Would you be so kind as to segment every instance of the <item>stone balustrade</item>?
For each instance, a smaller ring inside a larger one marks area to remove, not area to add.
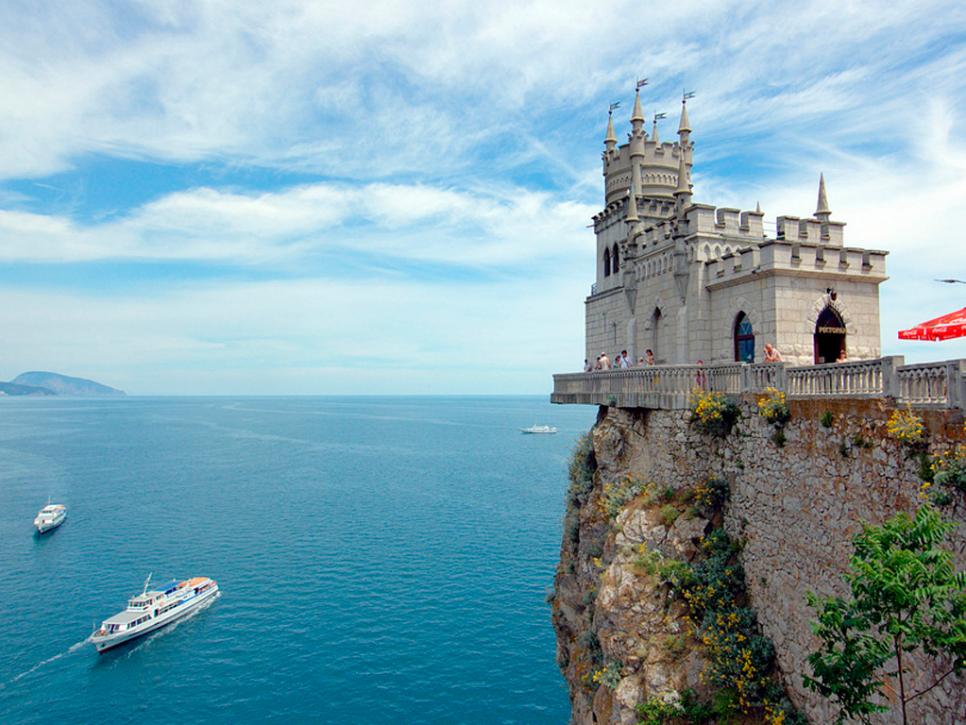
[[[966,359],[905,366],[902,356],[891,356],[876,359],[797,367],[790,367],[782,363],[731,363],[712,365],[663,365],[589,373],[555,374],[551,402],[562,404],[589,404],[628,408],[687,409],[692,391],[697,388],[735,395],[762,392],[767,386],[783,390],[789,399],[886,397],[916,407],[963,408],[966,401]]]

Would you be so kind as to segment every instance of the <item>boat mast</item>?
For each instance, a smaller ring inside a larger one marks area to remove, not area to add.
[[[142,591],[142,595],[146,593],[150,581],[153,574],[154,573],[149,573],[149,574],[146,580],[145,579],[144,587]]]

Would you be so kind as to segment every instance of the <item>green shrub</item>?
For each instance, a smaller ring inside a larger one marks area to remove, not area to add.
[[[630,501],[649,490],[650,486],[634,476],[625,476],[621,481],[604,484],[601,500],[603,508],[611,519],[615,518],[624,506]]]
[[[593,682],[597,684],[601,684],[612,690],[616,689],[621,679],[621,675],[622,665],[617,662],[611,662],[605,667],[597,670],[593,676]]]
[[[931,479],[937,484],[953,487],[966,493],[966,444],[961,443],[953,449],[939,454],[931,461],[930,470],[932,474]]]
[[[722,393],[714,392],[707,392],[696,388],[692,393],[690,403],[691,423],[707,434],[722,437],[727,436],[738,419],[740,411],[736,403]]]
[[[728,481],[722,478],[712,478],[702,483],[698,484],[691,489],[691,494],[694,502],[700,512],[707,517],[711,517],[715,513],[719,511],[730,495],[730,487]]]
[[[658,514],[662,524],[667,527],[671,527],[680,515],[680,511],[674,505],[666,504],[660,508]]]
[[[828,410],[824,411],[819,420],[821,425],[825,428],[831,428],[834,420],[834,416],[832,412]]]
[[[570,485],[568,491],[568,505],[580,508],[593,486],[593,477],[597,467],[591,434],[587,433],[580,437],[575,445],[569,468]]]
[[[774,431],[770,437],[770,440],[779,448],[783,448],[787,440],[786,436],[783,429],[780,427]]]
[[[791,418],[789,406],[786,403],[785,393],[773,387],[767,387],[763,396],[759,398],[757,405],[759,415],[764,418],[770,423],[783,425]]]

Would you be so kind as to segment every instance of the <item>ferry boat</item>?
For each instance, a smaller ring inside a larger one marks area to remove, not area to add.
[[[173,580],[159,587],[149,590],[150,574],[145,583],[142,593],[130,599],[125,610],[103,621],[102,626],[91,635],[90,640],[99,653],[153,631],[182,618],[219,594],[219,589],[216,581],[207,577],[196,577],[181,581]]]
[[[65,505],[59,504],[51,504],[49,499],[48,502],[38,513],[35,518],[33,523],[39,533],[43,534],[60,526],[66,518],[67,514],[67,509]]]
[[[544,425],[540,426],[534,425],[527,428],[522,428],[521,432],[525,434],[557,434],[557,428],[555,427]]]

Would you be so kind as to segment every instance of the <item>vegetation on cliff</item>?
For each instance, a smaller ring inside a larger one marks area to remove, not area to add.
[[[808,658],[813,674],[805,677],[805,684],[839,705],[838,724],[851,717],[867,723],[871,714],[890,710],[881,697],[893,692],[904,723],[910,722],[906,705],[934,688],[945,678],[966,669],[966,571],[955,571],[951,553],[940,546],[955,525],[944,520],[936,509],[925,502],[912,517],[902,511],[887,520],[882,526],[866,526],[854,540],[855,553],[850,562],[850,573],[844,577],[850,588],[850,597],[819,598],[810,593],[809,604],[818,609],[818,621],[812,626],[822,646]],[[947,663],[935,680],[914,691],[909,684],[909,654],[918,651]]]

